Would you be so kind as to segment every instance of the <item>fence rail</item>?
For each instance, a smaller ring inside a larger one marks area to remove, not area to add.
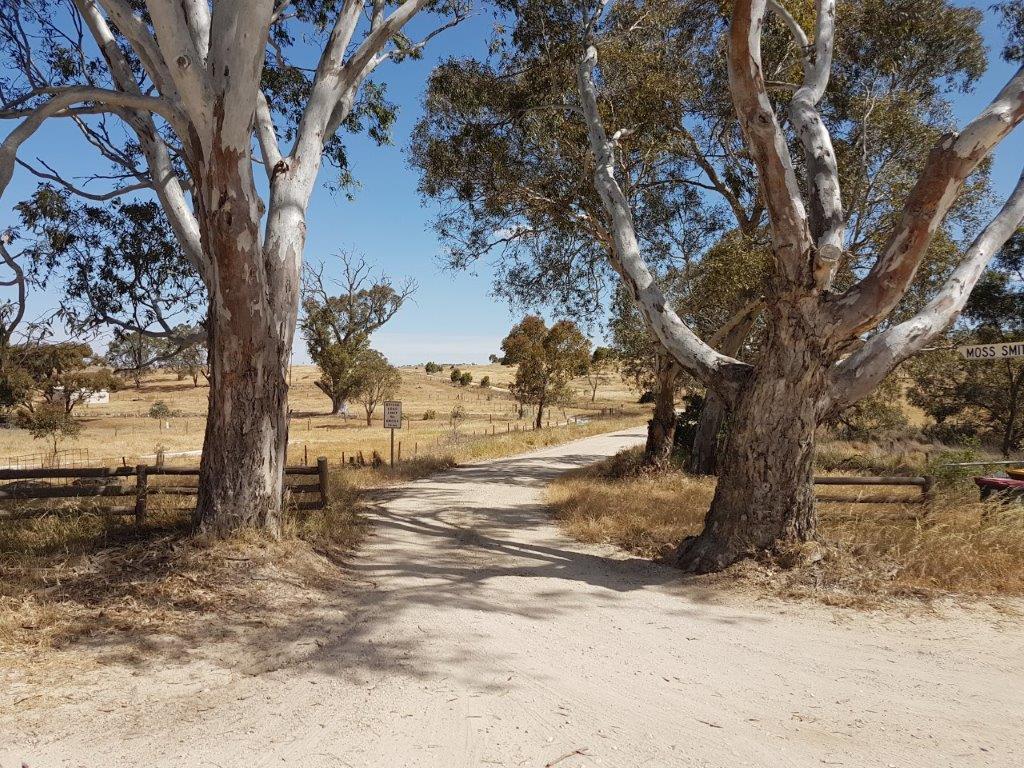
[[[10,485],[0,487],[0,501],[39,500],[65,498],[134,498],[134,506],[111,506],[98,508],[95,513],[111,516],[133,516],[137,525],[144,524],[147,515],[149,496],[195,496],[198,492],[198,467],[152,466],[141,464],[134,467],[98,467],[11,469],[0,469],[0,480],[23,481],[69,479],[107,481],[93,485],[71,485],[61,486],[49,484],[24,486]],[[330,477],[327,458],[319,457],[315,466],[293,466],[285,468],[285,479],[316,476],[316,481],[285,485],[284,494],[300,495],[317,494],[319,498],[315,501],[297,501],[294,506],[302,510],[322,508],[330,501],[329,485]],[[197,477],[195,485],[151,483],[151,478],[160,476]],[[20,519],[39,516],[46,513],[46,509],[29,509],[0,514],[0,519]]]
[[[833,496],[819,496],[817,500],[824,502],[859,503],[926,503],[932,500],[934,494],[935,476],[895,477],[863,476],[819,476],[814,478],[815,485],[830,486],[863,486],[916,487],[920,489],[920,495],[918,499],[888,497],[884,496],[858,496],[854,498],[848,498]]]

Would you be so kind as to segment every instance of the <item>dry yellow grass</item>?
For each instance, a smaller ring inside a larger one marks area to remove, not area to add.
[[[762,568],[755,578],[784,593],[812,595],[833,604],[872,604],[889,597],[931,597],[946,594],[981,596],[1024,596],[1024,506],[977,503],[976,493],[962,486],[941,487],[935,501],[927,507],[915,504],[858,504],[828,503],[820,505],[821,560],[793,569]],[[646,557],[668,555],[680,540],[699,531],[713,493],[713,479],[692,477],[676,470],[654,476],[629,474],[630,457],[621,456],[553,482],[548,494],[558,520],[570,534],[584,541],[612,543]],[[749,566],[737,570],[747,578],[753,574]]]
[[[98,466],[149,461],[160,447],[167,450],[169,463],[196,464],[203,439],[208,392],[205,381],[196,389],[190,380],[178,381],[173,374],[159,373],[144,380],[140,389],[128,388],[112,393],[109,405],[80,406],[75,410],[83,425],[81,436],[63,444],[61,448],[75,452],[72,460]],[[458,430],[460,438],[527,429],[530,419],[518,420],[515,403],[507,391],[515,370],[499,365],[461,367],[474,375],[474,384],[465,388],[451,385],[448,370],[428,376],[422,368],[402,368],[402,386],[397,396],[409,421],[395,437],[401,444],[403,458],[426,455],[448,455],[453,453],[449,415],[457,405],[467,413]],[[373,451],[387,455],[391,435],[381,426],[382,408],[378,407],[368,428],[359,404],[351,403],[349,419],[330,416],[328,399],[312,384],[318,375],[314,366],[296,366],[291,370],[289,462],[297,463],[323,455],[334,461],[361,451],[368,460]],[[587,418],[610,412],[642,420],[649,409],[636,405],[637,396],[616,377],[600,388],[595,402],[591,402],[585,379],[575,383],[577,396],[573,407],[555,408],[550,414],[552,425],[577,417]],[[0,430],[0,466],[14,465],[17,458],[41,454],[47,450],[44,442],[34,441],[23,429]],[[162,423],[147,416],[151,404],[163,400],[177,415]],[[492,386],[487,390],[477,386],[483,376],[490,376]],[[423,420],[428,411],[436,413],[437,419]]]

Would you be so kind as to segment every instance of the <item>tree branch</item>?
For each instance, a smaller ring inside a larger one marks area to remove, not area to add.
[[[943,135],[930,152],[924,168],[905,203],[901,220],[867,276],[835,301],[837,330],[842,335],[857,335],[874,327],[889,314],[903,296],[914,277],[935,232],[956,200],[965,180],[1002,139],[1024,120],[1024,67],[1021,67],[984,111],[959,132]]]
[[[792,98],[789,111],[792,123],[803,146],[810,206],[810,231],[815,244],[813,269],[814,287],[820,291],[829,290],[843,254],[845,225],[837,162],[830,135],[816,107],[828,87],[834,48],[835,0],[816,0],[816,31],[813,46],[809,44],[800,26],[777,0],[769,0],[769,7],[782,17],[793,33],[803,58],[804,82]]]
[[[615,177],[614,144],[608,138],[597,107],[597,91],[593,76],[597,61],[597,49],[590,45],[578,63],[577,79],[592,152],[595,163],[594,182],[610,221],[613,246],[609,251],[613,268],[619,273],[632,295],[651,332],[664,348],[683,368],[703,382],[722,393],[726,401],[732,401],[750,368],[746,364],[721,354],[699,339],[671,308],[642,257],[628,202]]]
[[[845,408],[867,395],[899,364],[923,349],[955,321],[992,257],[1024,222],[1024,172],[1016,187],[1002,208],[974,241],[961,262],[937,294],[917,315],[874,336],[848,358],[835,366],[830,375],[830,387],[835,410]]]
[[[148,182],[140,182],[111,190],[104,193],[96,193],[90,192],[61,177],[55,170],[44,161],[37,157],[37,161],[45,167],[48,171],[41,171],[19,158],[15,158],[17,164],[27,170],[36,177],[55,182],[79,197],[99,202],[104,202],[143,189],[152,189],[153,185]]]
[[[743,135],[758,170],[760,188],[768,209],[773,241],[773,253],[782,276],[793,286],[807,283],[813,240],[809,229],[801,192],[786,139],[767,94],[761,57],[761,36],[767,0],[736,0],[729,29],[728,68],[730,90]]]

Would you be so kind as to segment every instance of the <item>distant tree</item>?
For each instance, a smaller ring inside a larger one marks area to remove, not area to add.
[[[481,378],[479,385],[480,387],[485,389],[491,386],[490,376],[486,375]]]
[[[460,386],[465,387],[469,386],[473,380],[473,374],[467,371],[468,372],[463,372],[459,378],[459,382]]]
[[[500,362],[500,358],[495,354],[490,354],[488,357],[489,362],[492,364],[499,364]]]
[[[599,386],[611,380],[609,374],[613,367],[614,355],[611,349],[607,347],[597,347],[593,350],[587,370],[586,376],[591,389],[591,402],[596,401],[596,393]]]
[[[546,408],[555,404],[566,402],[571,395],[570,381],[586,371],[590,357],[590,343],[574,323],[565,320],[557,322],[549,329],[540,317],[531,314],[514,327],[502,343],[504,365],[517,365],[516,377],[510,391],[520,404],[530,404],[536,407],[535,426],[541,429]]]
[[[444,367],[433,362],[428,362],[425,366],[425,370],[428,375],[436,373],[441,371]]]
[[[852,406],[836,414],[828,423],[831,427],[838,428],[845,437],[852,439],[867,439],[885,432],[906,427],[909,422],[903,406],[903,384],[900,376],[892,375],[879,385],[878,389],[870,396],[859,401]]]
[[[645,466],[655,468],[663,466],[668,462],[675,443],[676,410],[675,405],[676,395],[685,378],[681,368],[652,337],[632,299],[623,287],[619,287],[614,295],[610,324],[612,350],[618,363],[621,377],[637,391],[644,394],[650,393],[650,402],[655,406],[649,423],[643,462]]]
[[[98,392],[116,390],[121,386],[121,379],[108,368],[73,369],[53,376],[44,384],[43,393],[48,402],[62,406],[69,415],[76,406],[87,401],[90,397]]]
[[[158,421],[162,421],[171,417],[172,415],[172,410],[163,400],[152,403],[148,411],[149,417]]]
[[[378,405],[385,400],[392,398],[396,393],[401,384],[401,375],[397,368],[389,364],[384,356],[375,350],[369,350],[362,355],[357,366],[360,383],[357,397],[365,409],[367,426],[371,426],[373,413]]]
[[[140,388],[143,376],[153,370],[155,365],[167,351],[166,342],[162,339],[152,337],[140,331],[131,331],[117,328],[107,350],[106,359],[116,372],[127,375],[133,382],[136,389]]]
[[[55,344],[30,344],[12,350],[18,361],[3,378],[7,383],[2,386],[6,397],[14,399],[8,406],[20,406],[23,411],[35,411],[36,400],[40,398],[47,404],[61,408],[68,414],[97,391],[118,389],[122,381],[110,369],[97,366],[90,346],[82,343],[63,342]]]
[[[339,254],[342,276],[334,285],[340,290],[335,296],[324,274],[324,266],[309,267],[304,274],[301,330],[306,339],[310,356],[322,374],[314,384],[331,399],[333,415],[344,413],[348,399],[355,397],[360,388],[361,374],[358,369],[367,364],[370,336],[394,317],[417,288],[411,279],[396,287],[388,276],[382,274],[374,276],[365,259],[348,253]]]
[[[19,416],[19,426],[27,430],[34,439],[43,440],[48,440],[51,444],[53,456],[58,456],[60,443],[65,440],[77,437],[81,432],[81,424],[74,418],[72,414],[59,405],[46,403],[31,411],[23,411]]]
[[[208,377],[207,352],[207,346],[205,342],[199,342],[192,344],[186,345],[174,350],[166,362],[167,366],[177,374],[180,380],[186,377],[191,379],[194,387],[198,387],[200,377]]]
[[[467,413],[463,405],[456,403],[453,407],[449,415],[449,422],[452,430],[454,440],[458,438],[460,427],[467,417]]]
[[[450,377],[451,383],[460,383],[462,375],[462,373],[460,369],[454,366],[451,371]]]

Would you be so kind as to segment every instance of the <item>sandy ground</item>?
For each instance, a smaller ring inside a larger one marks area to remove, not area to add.
[[[531,767],[634,766],[1019,766],[1024,764],[1024,630],[1022,620],[974,610],[927,616],[838,612],[816,605],[769,602],[684,579],[670,569],[568,540],[550,525],[539,499],[550,477],[640,441],[636,430],[467,467],[389,492],[374,512],[375,535],[351,566],[357,584],[344,595],[319,602],[314,619],[284,620],[278,641],[202,654],[195,648],[133,664],[112,662],[72,685],[49,705],[10,710],[0,720],[0,766],[230,766]]]

